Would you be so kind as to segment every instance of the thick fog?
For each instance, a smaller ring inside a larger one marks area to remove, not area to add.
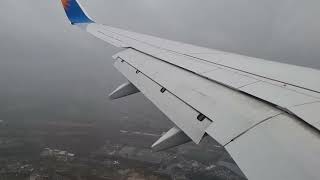
[[[25,123],[32,121],[75,121],[96,122],[111,126],[123,122],[135,123],[140,122],[149,126],[166,128],[170,123],[148,100],[141,95],[134,95],[128,98],[111,102],[106,96],[118,85],[125,82],[125,78],[115,70],[111,56],[119,50],[74,27],[70,26],[65,16],[59,0],[1,0],[0,5],[0,119]],[[320,28],[319,13],[320,1],[314,0],[305,1],[295,0],[198,0],[80,0],[91,16],[98,22],[134,31],[211,48],[228,51],[265,59],[320,69]]]

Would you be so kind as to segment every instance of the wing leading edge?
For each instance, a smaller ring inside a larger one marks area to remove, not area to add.
[[[320,126],[319,113],[320,95],[320,80],[313,77],[320,77],[320,72],[317,70],[262,60],[209,49],[131,32],[95,23],[86,13],[77,0],[61,0],[68,18],[73,25],[80,27],[95,36],[117,47],[125,48],[125,50],[115,55],[115,66],[129,81],[122,85],[109,95],[112,100],[136,93],[141,92],[157,106],[176,126],[170,130],[152,146],[157,150],[165,149],[191,141],[199,143],[206,134],[215,139],[225,147],[249,179],[320,179],[320,174],[315,167],[320,167],[320,160],[317,156],[320,152],[320,138],[319,134]]]

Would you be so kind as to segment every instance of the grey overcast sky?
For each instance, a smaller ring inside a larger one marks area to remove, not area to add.
[[[158,123],[165,117],[141,95],[136,95],[120,101],[110,102],[106,97],[115,87],[126,80],[113,68],[111,56],[116,53],[117,49],[69,25],[67,21],[59,0],[1,0],[0,7],[0,119],[47,119],[52,120],[63,119],[91,121],[91,119],[104,120],[108,118],[115,121],[128,116],[134,121],[148,118],[152,121],[151,126],[158,127]],[[319,0],[210,0],[80,0],[88,12],[97,22],[169,39],[265,59],[320,69],[320,41]]]

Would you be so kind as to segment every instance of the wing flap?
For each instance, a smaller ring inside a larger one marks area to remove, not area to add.
[[[280,110],[244,94],[195,74],[182,68],[178,67],[166,62],[136,51],[132,49],[128,49],[114,56],[115,58],[126,62],[136,69],[144,74],[162,87],[163,87],[173,94],[179,99],[189,106],[193,108],[198,112],[205,115],[209,119],[215,121],[204,130],[220,143],[224,145],[228,143],[257,124],[275,115],[280,113]]]
[[[161,59],[144,54],[131,49],[120,53],[115,57],[121,57],[131,64],[145,72],[154,79],[172,90],[176,94],[203,113],[211,119],[219,118],[224,119],[231,119],[234,117],[226,117],[226,115],[217,117],[217,114],[209,107],[213,107],[217,109],[226,109],[225,106],[232,107],[233,111],[241,110],[233,113],[237,117],[242,117],[243,111],[250,112],[248,109],[241,108],[243,104],[250,101],[251,97],[238,102],[230,98],[230,103],[226,106],[228,97],[233,97],[236,93],[229,88],[219,89],[214,88],[214,83],[218,83],[245,93],[273,104],[290,113],[296,114],[294,106],[309,103],[316,102],[320,100],[319,98],[300,92],[288,85],[281,83],[268,80],[261,78],[255,78],[251,76],[243,74],[225,67],[215,65],[207,64],[197,60],[192,61],[190,58],[172,53],[165,53],[171,56],[164,56],[163,53],[157,55]],[[254,119],[260,119],[256,123],[277,114],[277,110],[269,114],[264,112],[244,119],[243,122]],[[319,129],[320,120],[316,119],[302,119],[307,123]],[[217,135],[217,133],[226,128],[225,125],[229,123],[223,123],[220,129],[207,131],[213,135]],[[221,99],[218,105],[213,105],[213,103],[207,100],[206,97],[214,97],[214,101]],[[238,135],[234,135],[219,142],[223,145]],[[222,92],[220,98],[213,94],[218,92]],[[176,77],[179,82],[175,81],[170,81],[171,77]],[[238,103],[241,107],[236,107],[234,103]],[[320,112],[310,109],[318,114]],[[203,66],[207,68],[198,68]],[[231,94],[225,93],[230,91]],[[249,108],[255,109],[253,106]],[[215,136],[218,141],[220,140]],[[195,82],[192,84],[189,82]],[[234,133],[239,134],[240,132]],[[241,123],[239,123],[239,128]],[[205,89],[201,88],[206,87]]]
[[[202,121],[197,120],[197,116],[200,114],[196,110],[186,104],[170,92],[168,91],[160,92],[163,87],[158,84],[150,79],[138,70],[125,62],[124,62],[119,59],[115,63],[115,67],[132,83],[152,102],[174,123],[188,135],[195,143],[199,143],[203,137],[205,133],[205,129],[211,124],[211,120],[205,119]]]
[[[230,154],[237,163],[241,169],[246,175],[248,179],[268,180],[273,179],[281,180],[288,179],[293,180],[310,179],[319,179],[318,167],[320,166],[319,156],[320,150],[320,140],[319,133],[293,116],[285,114],[281,114],[270,119],[262,123],[236,139],[225,147]]]

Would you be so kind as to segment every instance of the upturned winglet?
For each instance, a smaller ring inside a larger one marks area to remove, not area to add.
[[[61,0],[63,7],[69,20],[71,24],[91,23],[95,23],[94,22],[87,14],[78,1],[79,0]]]

